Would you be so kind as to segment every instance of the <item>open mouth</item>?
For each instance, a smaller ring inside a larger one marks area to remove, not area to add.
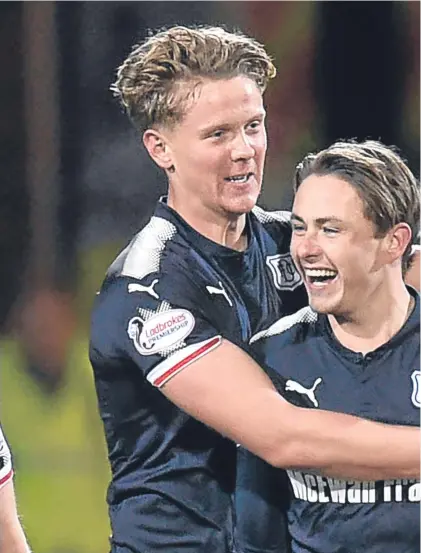
[[[238,184],[244,184],[248,182],[253,175],[252,171],[244,174],[227,177],[224,180],[231,183]]]
[[[335,280],[338,274],[337,272],[329,269],[305,269],[305,275],[308,282],[312,285],[316,287],[323,287]]]

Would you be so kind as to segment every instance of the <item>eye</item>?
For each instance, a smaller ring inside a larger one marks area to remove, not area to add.
[[[257,120],[252,122],[247,126],[247,130],[251,131],[252,132],[257,132],[260,128],[262,124],[262,122]]]
[[[325,234],[332,235],[338,234],[340,232],[339,229],[331,227],[323,227],[323,229],[322,229]]]
[[[221,130],[217,130],[211,133],[210,138],[220,138],[224,135],[225,131]]]
[[[299,223],[292,223],[292,229],[294,233],[301,233],[305,232],[305,227],[303,224]]]

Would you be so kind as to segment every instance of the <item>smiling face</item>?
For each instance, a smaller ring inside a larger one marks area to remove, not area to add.
[[[384,267],[381,260],[382,248],[385,238],[376,238],[374,224],[364,216],[364,205],[354,187],[347,182],[333,175],[321,176],[311,175],[303,180],[296,193],[293,208],[292,222],[293,232],[291,246],[291,252],[298,269],[302,275],[309,297],[310,305],[318,312],[346,316],[354,313],[382,282],[384,274]]]
[[[171,128],[160,128],[158,132],[146,131],[143,141],[154,160],[167,171],[169,182],[169,203],[186,218],[212,218],[212,213],[226,217],[241,215],[249,211],[254,207],[261,189],[267,142],[264,121],[265,113],[261,92],[252,80],[242,75],[228,80],[205,80],[196,86],[193,98],[182,121]],[[173,166],[174,171],[168,171]]]

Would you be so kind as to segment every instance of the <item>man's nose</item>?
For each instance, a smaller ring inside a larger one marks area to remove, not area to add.
[[[248,159],[254,157],[255,151],[250,138],[243,132],[237,134],[233,142],[231,152],[232,160],[235,161],[239,159]]]
[[[294,237],[294,244],[291,244],[295,250],[296,256],[299,258],[318,257],[321,253],[321,249],[315,236],[308,233],[299,237]]]

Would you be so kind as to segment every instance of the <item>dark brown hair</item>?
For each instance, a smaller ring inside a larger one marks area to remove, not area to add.
[[[420,206],[419,183],[404,160],[394,147],[389,147],[377,141],[371,140],[361,142],[351,141],[337,141],[326,149],[314,154],[308,154],[296,168],[294,183],[295,192],[306,177],[313,174],[319,176],[334,175],[344,180],[355,187],[363,203],[365,216],[374,223],[378,236],[383,236],[395,225],[402,222],[406,223],[410,226],[412,233],[412,242],[408,246],[403,256],[403,271],[407,270],[412,244],[419,238],[420,224]]]

